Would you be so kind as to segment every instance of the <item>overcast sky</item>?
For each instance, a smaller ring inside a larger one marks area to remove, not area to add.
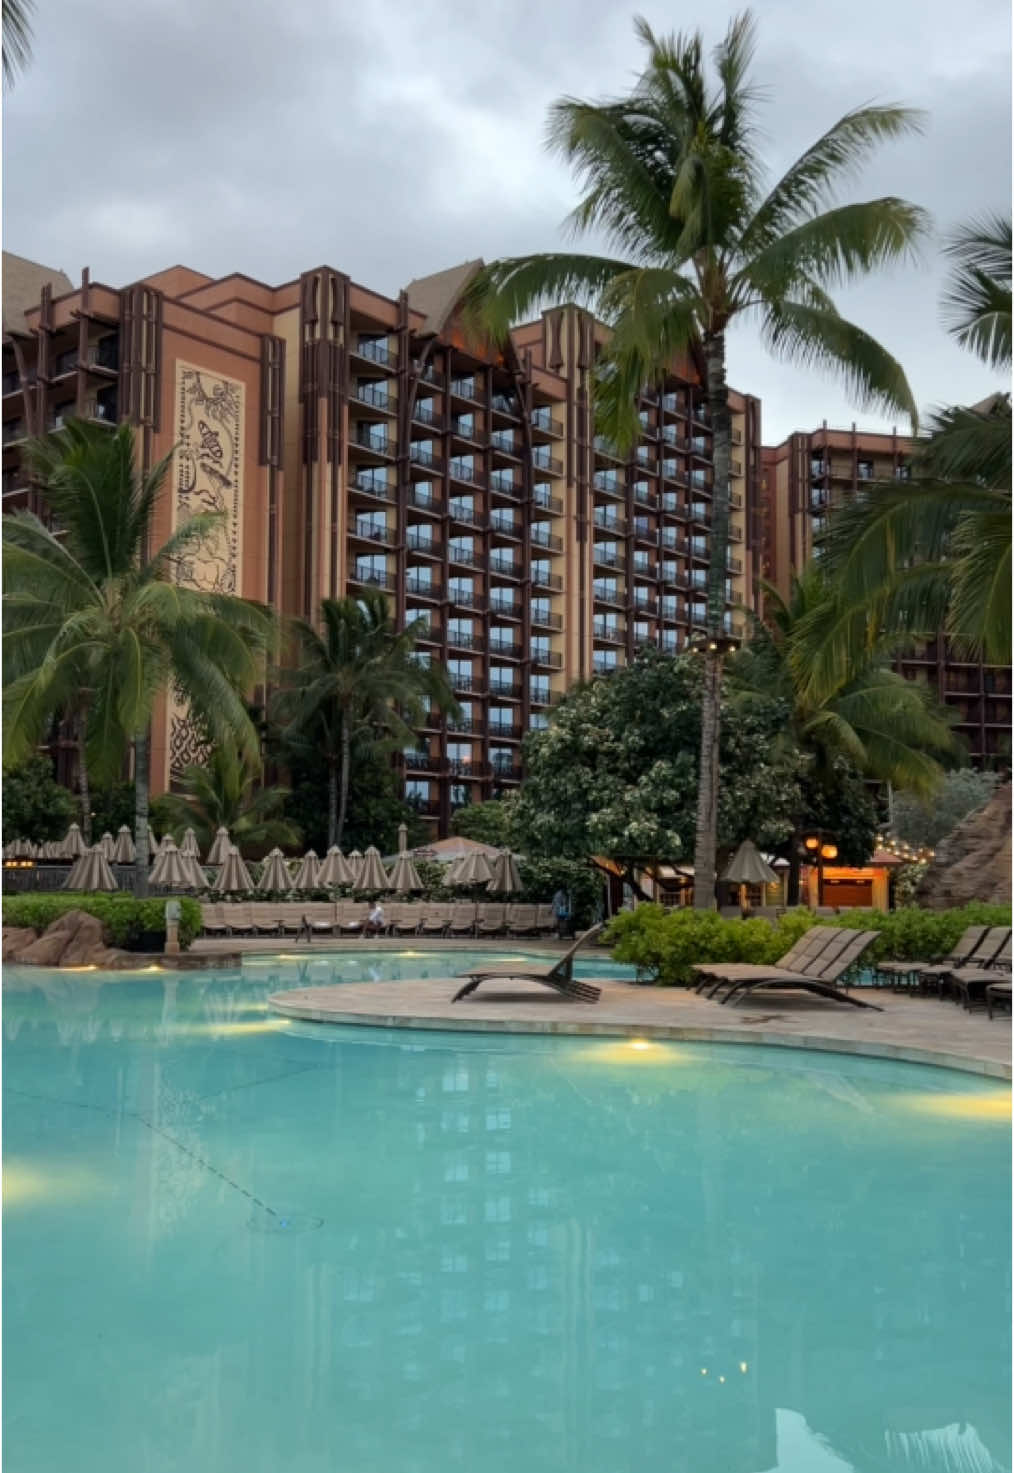
[[[561,222],[577,198],[571,176],[541,147],[547,107],[561,93],[592,99],[626,90],[642,55],[630,19],[640,8],[656,30],[702,26],[709,46],[723,33],[731,8],[652,0],[485,0],[283,0],[37,0],[34,62],[5,101],[5,246],[77,277],[82,266],[117,287],[178,261],[215,276],[235,269],[276,284],[324,262],[385,293],[460,260],[559,248]],[[767,89],[763,146],[773,172],[780,171],[842,112],[865,101],[901,101],[929,109],[925,136],[884,148],[851,197],[900,194],[930,209],[941,232],[975,212],[1009,209],[1011,169],[1009,4],[1001,0],[758,0],[760,40],[754,75]],[[897,271],[838,298],[842,310],[873,332],[903,361],[920,404],[975,400],[996,386],[991,375],[947,341],[939,320],[940,261],[931,241],[919,266]],[[833,382],[770,360],[747,328],[730,345],[730,381],[762,398],[765,441],[820,423],[849,424],[857,413]]]

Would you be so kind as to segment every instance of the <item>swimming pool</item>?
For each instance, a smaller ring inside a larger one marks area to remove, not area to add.
[[[595,1039],[394,1032],[297,1024],[268,1013],[268,993],[326,979],[300,968],[330,966],[335,977],[465,966],[468,955],[348,953],[328,959],[251,959],[241,973],[149,974],[127,981],[12,970],[5,1000],[5,1452],[12,1471],[91,1473],[403,1473],[580,1470],[584,1473],[827,1473],[1005,1468],[1009,1448],[1009,1092],[994,1081],[932,1068],[803,1051]]]

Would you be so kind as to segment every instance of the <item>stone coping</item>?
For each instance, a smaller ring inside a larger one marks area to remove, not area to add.
[[[604,982],[598,1004],[575,1003],[534,985],[511,981],[509,992],[488,987],[453,1005],[450,1000],[455,988],[450,978],[342,984],[302,988],[271,994],[268,1005],[278,1015],[313,1023],[388,1028],[514,1034],[546,1034],[652,1038],[693,1042],[766,1045],[833,1052],[932,1065],[1003,1080],[1011,1079],[1009,1020],[965,1013],[951,1002],[876,992],[883,1014],[787,994],[753,997],[747,1007],[732,1009],[682,989],[636,987],[620,982]]]

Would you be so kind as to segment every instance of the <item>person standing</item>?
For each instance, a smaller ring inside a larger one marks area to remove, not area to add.
[[[553,896],[552,902],[559,940],[563,939],[570,934],[570,904],[569,895],[561,886]]]

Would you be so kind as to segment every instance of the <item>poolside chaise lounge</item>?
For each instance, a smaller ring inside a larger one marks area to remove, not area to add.
[[[993,982],[986,985],[985,992],[985,998],[988,1017],[992,1019],[994,1011],[1006,1011],[1008,1015],[1012,1013],[1012,983],[1008,982]]]
[[[420,924],[419,935],[444,935],[450,920],[451,910],[451,904],[444,902],[425,904]]]
[[[938,963],[928,964],[920,963],[918,967],[918,985],[921,993],[937,992],[941,997],[948,987],[951,976],[961,966],[979,967],[991,965],[1010,935],[1010,927],[999,926],[990,928],[978,927],[980,934],[972,948],[959,957],[964,936],[960,939],[951,956]]]
[[[390,916],[389,930],[392,935],[413,935],[417,934],[423,908],[419,904],[411,903],[404,903]]]
[[[222,913],[222,908],[221,904],[206,903],[201,906],[202,934],[209,936],[224,935],[228,934],[229,927]]]
[[[536,928],[540,935],[554,935],[557,930],[557,921],[553,905],[550,903],[537,905]]]
[[[780,969],[804,972],[808,970],[806,963],[813,961],[829,944],[833,938],[841,934],[840,928],[821,926],[813,926],[803,933],[783,956],[774,965]],[[725,986],[731,987],[737,979],[751,980],[766,970],[757,963],[709,962],[696,964],[693,969],[701,977],[695,989],[698,993],[710,986],[708,996],[713,997]]]
[[[484,980],[522,980],[538,982],[564,995],[586,1002],[597,1002],[601,992],[599,987],[573,978],[573,959],[580,947],[597,935],[604,927],[600,923],[579,934],[568,950],[553,965],[533,965],[525,963],[513,963],[474,967],[458,975],[467,979],[452,999],[453,1003],[473,993]]]
[[[370,907],[366,902],[356,902],[344,900],[337,903],[337,927],[340,933],[357,934],[361,932],[368,916]]]
[[[523,904],[518,903],[509,906],[507,912],[507,928],[510,936],[519,936],[532,934],[537,931],[537,905],[527,903]]]
[[[474,935],[476,920],[476,907],[474,903],[466,902],[453,903],[447,930],[449,936]]]
[[[799,989],[835,1001],[882,1012],[879,1006],[850,995],[839,982],[857,962],[864,951],[877,937],[877,931],[857,931],[849,929],[828,928],[833,934],[809,956],[796,961],[796,970],[777,965],[738,966],[736,976],[729,978],[725,994],[718,999],[723,1005],[732,1000],[738,1005],[743,998],[762,988]]]
[[[502,934],[506,928],[506,906],[502,903],[480,903],[477,907],[476,932],[478,936],[488,936]]]
[[[255,902],[251,904],[252,924],[255,934],[279,935],[281,931],[281,921],[280,906],[269,903],[259,903]]]
[[[1010,974],[1012,955],[1011,933],[1008,929],[1004,942],[989,962],[981,964],[977,961],[970,966],[957,968],[950,973],[948,980],[955,1002],[960,1002],[970,1012],[974,1006],[985,1004],[985,987],[1004,979],[1003,974]]]
[[[875,969],[878,975],[893,979],[896,986],[900,983],[913,984],[918,983],[921,991],[925,989],[922,979],[939,975],[970,961],[985,935],[988,928],[980,925],[967,927],[950,952],[939,962],[934,963],[923,960],[895,961],[891,960],[877,963]]]

